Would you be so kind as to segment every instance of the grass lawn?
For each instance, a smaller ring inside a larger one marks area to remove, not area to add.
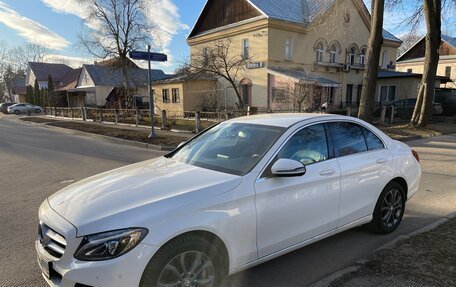
[[[416,128],[410,127],[406,124],[401,124],[381,126],[376,126],[393,139],[400,140],[410,137],[416,137],[416,136],[424,138],[435,136],[443,134],[447,134],[456,133],[456,124],[451,122],[431,122],[427,127],[423,128]]]
[[[330,285],[331,287],[354,286],[450,286],[456,286],[456,218],[453,218],[432,230],[399,242],[396,246],[391,249],[384,249],[371,255],[366,262],[355,272],[349,273],[334,281]]]
[[[36,117],[27,117],[20,120],[39,123],[46,123],[46,125],[53,126],[75,130],[112,137],[122,139],[152,144],[161,146],[174,147],[187,139],[182,137],[183,136],[163,135],[157,133],[157,137],[153,139],[148,139],[149,130],[131,129],[106,125],[76,121],[65,121]]]

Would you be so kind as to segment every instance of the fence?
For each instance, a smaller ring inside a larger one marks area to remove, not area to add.
[[[260,110],[248,108],[247,111],[232,111],[210,112],[188,111],[164,111],[154,116],[155,127],[163,129],[198,132],[219,122],[229,119],[248,115],[270,113],[297,113],[297,111],[276,111]],[[51,116],[83,120],[83,121],[104,122],[108,122],[116,124],[126,124],[140,126],[151,126],[150,117],[148,109],[113,109],[80,107],[45,107],[45,114]],[[389,106],[377,106],[374,115],[380,124],[397,122],[409,120],[413,111],[408,109],[396,108]],[[346,105],[344,109],[340,109],[332,111],[322,111],[322,112],[346,115],[351,116],[357,116],[358,107]]]
[[[150,126],[151,122],[148,109],[110,109],[100,108],[78,107],[45,107],[45,113],[46,115],[97,122],[110,122],[116,124],[127,124],[139,126]],[[178,112],[173,111],[169,112],[164,111],[154,116],[155,127],[163,129],[175,129],[187,131],[199,131],[229,118],[240,116],[240,112],[196,112],[192,111]]]
[[[456,114],[456,90],[454,89],[436,89],[435,98],[435,102],[439,103],[442,105],[443,109],[443,115],[446,116],[455,116]]]

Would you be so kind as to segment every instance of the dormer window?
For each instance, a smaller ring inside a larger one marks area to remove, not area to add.
[[[324,50],[323,45],[320,41],[320,43],[318,43],[316,51],[316,62],[323,62],[323,56]]]
[[[332,44],[330,48],[330,63],[336,63],[337,61],[338,48],[337,48],[336,44]]]

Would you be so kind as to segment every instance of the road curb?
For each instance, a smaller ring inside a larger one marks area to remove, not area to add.
[[[316,282],[312,283],[309,287],[325,287],[330,285],[335,280],[340,278],[346,274],[351,273],[356,271],[363,265],[368,262],[368,258],[373,254],[386,249],[391,249],[395,247],[398,243],[404,240],[432,230],[436,228],[447,221],[456,217],[456,211],[440,218],[437,220],[419,229],[409,233],[405,235],[401,235],[389,242],[383,245],[371,252],[365,257],[358,260],[353,264],[334,273]]]
[[[60,127],[53,126],[45,124],[43,124],[44,127],[49,128],[71,131],[72,134],[90,137],[112,143],[120,144],[129,146],[133,146],[143,148],[154,150],[163,151],[171,151],[175,149],[175,147],[166,146],[162,146],[146,143],[136,141],[121,139],[113,137],[102,135],[76,130]]]
[[[75,135],[79,135],[101,140],[107,142],[136,147],[143,148],[160,151],[171,151],[175,149],[175,147],[154,145],[152,144],[129,140],[121,139],[113,137],[102,135],[87,132],[71,129],[60,127],[49,125],[46,123],[41,123],[22,121],[21,122],[29,125],[40,126],[45,128],[58,130]]]
[[[429,136],[412,136],[406,137],[399,139],[399,141],[404,142],[406,142],[416,140],[432,138],[433,137],[445,135],[444,133],[436,133]]]

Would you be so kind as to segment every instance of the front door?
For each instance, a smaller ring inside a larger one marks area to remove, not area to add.
[[[262,257],[299,243],[323,233],[335,229],[337,225],[340,191],[340,170],[336,159],[332,158],[326,136],[327,131],[324,124],[318,124],[299,130],[290,138],[275,157],[255,184],[257,216],[258,220],[257,227],[257,237],[259,256]],[[270,170],[273,163],[280,158],[287,158],[299,161],[305,165],[307,170],[303,176],[297,177],[276,177],[271,174]]]
[[[241,87],[242,92],[243,102],[244,107],[246,107],[250,105],[249,98],[250,90],[250,86],[247,84],[242,84]]]

